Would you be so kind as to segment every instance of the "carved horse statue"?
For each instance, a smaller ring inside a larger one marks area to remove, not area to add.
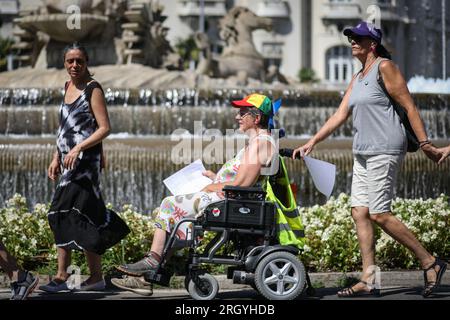
[[[220,20],[220,37],[226,44],[220,57],[216,60],[213,59],[211,52],[208,37],[204,34],[198,32],[195,36],[197,47],[203,51],[204,60],[200,62],[196,72],[199,74],[207,74],[216,77],[225,77],[245,73],[249,77],[260,79],[264,78],[264,63],[262,55],[257,51],[253,42],[252,33],[254,30],[261,29],[271,30],[272,26],[272,19],[259,17],[247,8],[238,6],[231,9],[225,17]]]

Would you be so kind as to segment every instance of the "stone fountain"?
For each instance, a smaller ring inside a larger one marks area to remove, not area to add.
[[[162,8],[147,1],[101,0],[89,0],[65,1],[45,0],[43,5],[29,15],[14,19],[15,24],[20,28],[16,35],[21,39],[15,45],[22,66],[31,66],[36,69],[62,68],[61,51],[68,43],[81,42],[89,50],[90,66],[138,63],[156,68],[163,66],[173,51],[165,37],[168,28],[161,27],[164,18],[161,14]]]

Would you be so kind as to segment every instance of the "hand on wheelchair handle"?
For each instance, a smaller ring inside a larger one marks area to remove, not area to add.
[[[293,154],[295,150],[293,149],[281,149],[279,150],[279,154],[281,157],[292,158],[293,158]],[[296,156],[296,159],[300,159],[300,155],[298,153]]]
[[[296,159],[294,157],[298,158],[298,154],[303,160],[303,157],[308,155],[312,152],[314,147],[316,143],[311,140],[304,145],[294,150],[292,159]]]
[[[304,155],[305,157],[305,151],[304,153],[303,147],[300,147],[298,148],[294,150],[293,150],[291,158],[295,160],[295,159],[299,160],[297,159],[303,159]]]

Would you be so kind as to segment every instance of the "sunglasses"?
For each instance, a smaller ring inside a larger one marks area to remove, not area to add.
[[[254,113],[250,110],[246,108],[241,108],[238,113],[240,117],[240,118],[244,118],[246,115],[251,114],[249,115],[254,115]]]
[[[348,42],[351,43],[354,41],[354,42],[359,43],[363,41],[365,37],[356,35],[351,35],[353,36],[348,36]]]

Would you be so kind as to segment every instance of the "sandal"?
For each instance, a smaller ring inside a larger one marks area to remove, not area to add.
[[[436,257],[434,263],[429,267],[425,269],[423,269],[424,273],[424,289],[422,292],[422,296],[426,298],[427,297],[428,297],[437,289],[440,284],[443,275],[446,270],[447,266],[447,262],[443,261]],[[427,273],[429,270],[433,270],[436,274],[436,280],[434,281],[428,281]],[[436,271],[435,267],[439,265],[439,269],[440,270]]]
[[[356,284],[355,285],[345,288],[337,293],[337,296],[340,298],[354,297],[369,296],[380,297],[381,295],[380,289],[376,288],[374,288],[369,291],[362,290],[360,291],[354,291],[353,288]],[[359,283],[361,283],[369,287],[368,283],[366,281],[360,280]]]

